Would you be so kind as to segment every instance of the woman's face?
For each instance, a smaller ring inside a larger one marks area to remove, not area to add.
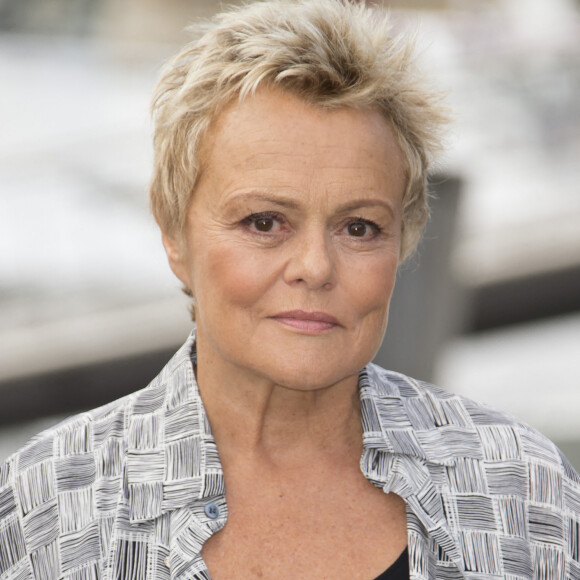
[[[352,379],[375,354],[384,334],[399,256],[403,191],[405,185],[402,157],[391,129],[378,112],[349,109],[322,110],[284,92],[261,90],[255,96],[229,107],[217,119],[204,143],[204,168],[188,212],[184,240],[163,239],[174,273],[194,292],[200,366],[206,360],[218,378],[265,379],[290,388],[309,391]]]

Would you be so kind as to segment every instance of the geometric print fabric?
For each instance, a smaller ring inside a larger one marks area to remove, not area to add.
[[[148,388],[98,409],[76,416],[36,437],[0,467],[0,580],[207,579],[211,578],[200,553],[204,542],[227,522],[227,509],[222,467],[194,376],[195,338],[195,332]],[[510,417],[440,389],[370,364],[359,376],[363,434],[362,472],[374,485],[401,496],[406,501],[410,574],[416,580],[439,579],[580,580],[580,477],[552,443],[532,429]]]

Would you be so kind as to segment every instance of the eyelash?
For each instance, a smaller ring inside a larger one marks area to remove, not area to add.
[[[377,223],[365,218],[359,217],[357,218],[349,219],[344,227],[348,227],[350,225],[354,224],[361,223],[370,228],[373,232],[371,238],[375,237],[382,233],[382,229]],[[358,236],[351,236],[355,238]]]
[[[251,214],[243,219],[241,223],[246,227],[250,228],[255,225],[256,222],[262,219],[271,220],[275,220],[280,224],[284,224],[287,222],[280,213],[270,211]],[[372,239],[380,235],[384,230],[376,223],[371,220],[361,217],[348,219],[341,228],[341,231],[353,224],[363,224],[372,230],[370,237]],[[268,232],[262,232],[254,228],[251,232],[258,235],[273,235]],[[350,236],[351,238],[355,239],[359,236]]]
[[[261,219],[275,220],[282,224],[286,222],[284,219],[279,213],[275,212],[261,212],[259,213],[255,213],[248,216],[241,221],[243,225],[249,228]],[[258,234],[267,235],[267,232],[261,232],[258,230],[254,229],[253,232]]]

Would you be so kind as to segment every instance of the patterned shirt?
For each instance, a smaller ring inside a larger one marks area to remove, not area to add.
[[[200,552],[205,541],[224,526],[228,515],[221,464],[194,375],[195,338],[194,333],[149,387],[104,407],[74,417],[40,435],[0,467],[0,580],[114,580],[210,579]],[[359,386],[362,411],[363,449],[360,465],[364,476],[380,489],[400,495],[406,501],[410,573],[412,579],[505,579],[580,580],[580,477],[550,441],[514,419],[453,394],[370,364],[360,373]]]

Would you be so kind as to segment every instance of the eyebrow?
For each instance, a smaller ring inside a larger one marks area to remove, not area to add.
[[[285,208],[294,209],[300,209],[300,205],[296,200],[291,197],[277,194],[273,196],[270,192],[251,191],[246,193],[242,193],[226,200],[225,204],[226,208],[232,205],[245,202],[256,201],[271,203]],[[342,205],[337,208],[338,212],[342,213],[364,208],[380,206],[384,208],[394,217],[396,213],[392,204],[387,200],[380,198],[371,198],[367,199],[356,199]]]
[[[367,199],[353,200],[352,202],[348,202],[340,207],[340,211],[344,212],[353,211],[361,208],[381,206],[388,210],[389,213],[393,216],[395,216],[395,211],[393,205],[389,201],[379,198],[371,198]]]
[[[250,191],[250,192],[238,194],[226,200],[224,205],[227,208],[233,205],[245,202],[256,201],[266,202],[278,205],[286,208],[295,209],[299,209],[299,205],[295,200],[290,197],[285,196],[273,195],[268,192]]]

